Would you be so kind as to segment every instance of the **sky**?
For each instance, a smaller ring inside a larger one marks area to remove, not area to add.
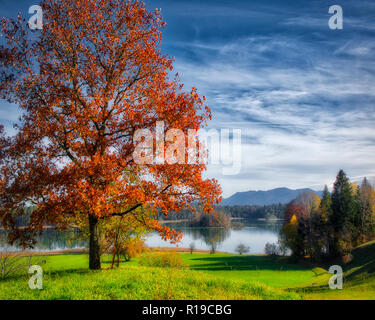
[[[350,0],[320,1],[250,0],[244,1],[204,0],[146,0],[147,9],[161,8],[163,17],[167,24],[163,32],[162,52],[175,58],[174,72],[178,73],[186,88],[196,87],[201,95],[205,95],[213,116],[208,128],[221,129],[241,129],[242,150],[241,155],[241,171],[235,175],[222,175],[223,164],[209,165],[206,176],[218,179],[223,189],[224,198],[238,191],[265,190],[278,187],[322,189],[324,184],[332,185],[339,169],[344,169],[352,180],[357,180],[364,176],[375,176],[375,89],[375,1]],[[0,16],[11,16],[20,11],[27,14],[28,7],[38,1],[23,1],[0,0]],[[11,124],[16,121],[19,113],[17,106],[12,106],[0,101],[0,122],[11,132]],[[340,5],[343,10],[343,30],[331,30],[327,24],[332,15],[327,12],[331,5]]]

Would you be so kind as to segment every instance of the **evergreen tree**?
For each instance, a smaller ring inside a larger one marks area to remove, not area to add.
[[[334,256],[342,254],[351,249],[355,233],[355,223],[358,211],[356,205],[353,189],[344,171],[340,170],[335,181],[332,196],[332,213],[330,223],[333,227],[333,247],[331,253]]]
[[[320,206],[320,215],[323,223],[327,224],[328,223],[330,218],[332,215],[332,201],[331,194],[329,193],[327,185],[325,185],[321,201]]]
[[[302,194],[285,206],[284,215],[284,225],[280,233],[279,243],[291,250],[293,257],[299,259],[304,257],[308,257],[313,261],[319,261],[325,256],[334,257],[349,253],[353,247],[375,238],[375,191],[365,178],[360,187],[354,184],[351,184],[344,171],[340,170],[335,180],[332,196],[325,185],[321,201],[315,194],[307,193]]]
[[[316,234],[320,237],[319,242],[321,243],[321,247],[325,249],[325,254],[329,256],[333,243],[333,228],[330,223],[332,215],[332,200],[331,195],[328,189],[327,185],[325,185],[321,201],[319,208],[319,216],[316,220],[315,225]]]
[[[375,236],[375,191],[366,178],[364,178],[360,187],[357,194],[357,205],[359,212],[359,216],[358,223],[360,231],[361,237],[362,242],[370,240]]]

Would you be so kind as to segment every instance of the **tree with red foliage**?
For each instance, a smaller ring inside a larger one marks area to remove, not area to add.
[[[169,211],[176,211],[198,200],[208,213],[220,199],[221,191],[217,181],[202,179],[205,164],[136,164],[133,155],[135,145],[133,138],[136,130],[146,128],[155,133],[155,123],[163,120],[165,132],[174,127],[187,133],[188,129],[199,130],[212,115],[195,88],[188,92],[183,91],[177,76],[171,80],[169,76],[174,61],[160,52],[161,28],[165,25],[158,9],[153,14],[147,11],[144,4],[138,1],[102,0],[46,0],[41,3],[43,11],[43,30],[29,31],[21,17],[1,21],[4,43],[0,47],[0,97],[20,106],[24,112],[15,137],[1,137],[0,167],[0,218],[4,227],[10,230],[10,242],[18,241],[24,246],[33,246],[35,237],[46,224],[54,224],[63,230],[73,219],[88,219],[90,234],[90,269],[101,268],[98,235],[98,221],[107,217],[131,214],[137,215],[141,208],[161,209],[167,215]],[[160,233],[162,237],[177,240],[180,236],[176,232],[160,225],[154,217],[141,215],[142,222]],[[19,229],[14,218],[24,214],[24,208],[31,204],[36,206],[26,227]]]

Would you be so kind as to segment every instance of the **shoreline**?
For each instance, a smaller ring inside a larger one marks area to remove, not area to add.
[[[255,218],[251,219],[240,217],[230,217],[230,221],[237,220],[244,220],[267,221],[283,221],[283,219],[281,218],[273,218],[269,219],[263,218]],[[175,220],[158,220],[159,223],[162,224],[179,223],[184,222],[188,222],[191,220],[189,219],[177,219]],[[47,226],[43,226],[42,229],[57,229],[57,227],[55,226],[49,225],[45,225]],[[0,231],[7,231],[8,229],[3,228],[5,227],[0,226]],[[76,226],[72,225],[67,228],[77,228]],[[27,228],[24,226],[20,226],[19,229],[22,229],[20,230]]]
[[[65,249],[61,250],[41,251],[0,251],[0,256],[4,254],[13,254],[21,256],[31,256],[29,255],[36,256],[50,255],[71,254],[89,254],[89,248],[83,248],[81,249]],[[190,253],[190,248],[168,247],[147,247],[145,253],[150,252],[173,252],[186,253]],[[210,253],[210,250],[198,249],[194,249],[192,253]],[[217,251],[215,252],[220,254],[229,252]]]
[[[187,222],[192,221],[189,219],[177,219],[173,220],[158,220],[159,223],[162,224],[176,223]],[[235,220],[247,220],[246,218],[238,217],[230,217],[230,221]],[[254,219],[252,220],[256,220],[258,219]]]

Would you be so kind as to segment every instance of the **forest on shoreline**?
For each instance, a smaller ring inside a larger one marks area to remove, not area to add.
[[[285,209],[284,220],[284,225],[280,233],[280,243],[291,250],[292,256],[298,259],[306,256],[315,261],[343,256],[349,261],[351,260],[351,251],[362,244],[375,239],[375,190],[365,177],[360,185],[352,184],[344,171],[340,170],[337,176],[330,194],[326,185],[321,200],[315,193],[307,192],[302,194],[288,204]]]

